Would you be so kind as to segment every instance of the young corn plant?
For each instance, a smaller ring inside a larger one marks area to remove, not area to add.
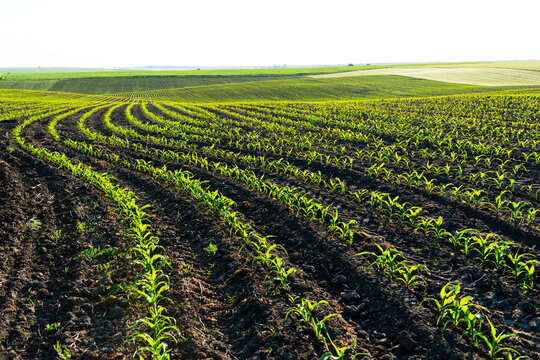
[[[398,269],[399,274],[397,278],[398,280],[403,282],[407,288],[413,289],[420,285],[422,281],[426,286],[427,284],[425,280],[419,273],[420,268],[428,269],[423,265],[418,265],[411,262],[411,265],[407,265],[408,261],[403,261]]]
[[[344,360],[347,350],[354,350],[356,342],[356,338],[354,338],[350,341],[350,345],[346,345],[342,347],[337,346],[332,339],[328,335],[328,340],[332,346],[331,349],[328,345],[328,343],[325,339],[325,346],[329,351],[322,356],[319,360]],[[355,359],[359,356],[370,356],[366,353],[356,353],[352,356],[351,360]]]
[[[535,219],[536,215],[540,209],[536,209],[531,207],[532,208],[529,208],[525,217],[524,218],[524,222],[528,223],[526,224],[529,225],[530,225],[533,220]]]
[[[500,347],[501,342],[506,338],[515,337],[515,334],[506,334],[503,332],[497,333],[496,329],[489,318],[486,318],[490,326],[490,332],[489,336],[485,336],[481,334],[476,335],[484,341],[487,346],[490,359],[504,359],[499,356],[498,358],[499,353],[507,352],[511,352],[515,353],[519,355],[518,351],[512,348],[506,347]],[[505,354],[505,358],[508,358]]]
[[[479,254],[481,261],[481,265],[485,265],[489,260],[493,253],[495,249],[497,242],[489,240],[494,237],[499,237],[495,234],[491,233],[484,236],[480,235],[482,234],[472,235],[471,239],[473,243],[473,251],[475,251]]]
[[[349,244],[353,244],[354,234],[355,234],[354,227],[357,223],[356,220],[351,220],[347,223],[343,222],[338,222],[338,223],[334,229],[332,229],[333,233],[339,237],[345,239]]]
[[[452,187],[451,198],[456,199],[454,200],[459,200],[461,195],[463,191],[462,189],[463,185],[461,185],[456,187],[454,186]]]
[[[512,348],[500,348],[500,344],[504,339],[516,335],[512,334],[505,334],[502,332],[498,334],[489,317],[484,317],[490,325],[490,336],[483,335],[481,331],[483,318],[482,311],[487,311],[487,309],[477,304],[471,302],[472,296],[465,296],[459,299],[460,289],[460,285],[455,283],[448,283],[441,289],[440,296],[440,300],[432,298],[427,298],[422,301],[419,306],[420,307],[424,301],[433,301],[437,307],[439,314],[437,321],[437,327],[445,318],[450,317],[444,323],[443,330],[451,321],[456,327],[463,322],[467,325],[463,335],[469,335],[475,347],[479,348],[479,340],[483,340],[488,348],[488,354],[491,359],[499,359],[498,354],[504,352],[514,352],[520,354]],[[476,308],[480,310],[473,313],[472,308]]]
[[[406,213],[405,216],[406,220],[411,227],[415,228],[417,227],[417,223],[419,219],[420,215],[418,214],[422,211],[421,207],[412,206],[414,207],[409,208]]]
[[[334,192],[337,192],[342,194],[345,193],[346,187],[345,183],[341,180],[338,178],[332,178],[334,179],[330,179],[327,183],[328,187]]]
[[[514,280],[518,280],[525,271],[522,265],[528,263],[534,260],[527,260],[525,259],[533,254],[526,253],[520,254],[519,255],[519,251],[514,254],[510,253],[506,254],[505,263],[506,268],[508,268]]]
[[[384,272],[389,278],[393,278],[398,272],[399,264],[399,260],[401,257],[401,253],[395,249],[389,248],[382,248],[379,244],[375,244],[379,251],[379,254],[372,252],[362,252],[355,255],[356,256],[361,256],[370,255],[376,257],[375,261],[368,265],[368,267],[376,266],[380,270]]]
[[[393,198],[389,195],[387,195],[387,199],[383,200],[384,205],[385,203],[386,209],[387,214],[388,212],[389,217],[391,217],[393,216],[395,211],[398,207],[399,201],[398,203],[399,196],[397,196],[394,198]]]
[[[442,239],[444,235],[449,235],[449,234],[442,226],[443,222],[443,218],[439,216],[437,219],[432,219],[427,230],[426,229],[426,234],[431,234],[435,235],[436,239],[437,246],[441,247],[440,246],[440,239]]]
[[[394,216],[398,218],[398,219],[401,223],[405,223],[406,219],[406,216],[408,212],[408,205],[411,205],[407,202],[403,203],[399,203],[397,201],[394,205],[395,211],[393,211],[393,213],[391,217]]]
[[[510,218],[511,221],[519,221],[523,216],[523,211],[526,206],[531,204],[524,202],[517,202],[509,201],[508,203],[508,207],[511,211]]]
[[[483,307],[477,304],[471,302],[473,296],[465,296],[463,297],[454,299],[452,305],[449,309],[448,312],[453,321],[453,323],[456,327],[462,322],[466,321],[468,326],[474,325],[478,322],[479,326],[481,326],[481,319],[474,319],[474,317],[481,317],[481,313],[472,314],[471,307],[479,308],[483,310],[488,310]],[[473,328],[467,330],[476,336],[476,330],[477,329]],[[474,341],[476,342],[476,337]]]
[[[463,198],[463,200],[461,200],[471,206],[472,204],[477,209],[479,209],[486,204],[487,200],[487,196],[486,192],[482,190],[478,190],[470,188],[462,194]]]
[[[461,288],[460,284],[449,282],[442,288],[439,294],[440,299],[430,298],[426,298],[419,304],[418,308],[420,308],[423,303],[427,301],[433,301],[437,308],[439,313],[436,323],[437,327],[448,315],[450,315],[453,308],[454,303],[456,300]],[[446,327],[451,320],[447,320],[444,324],[443,328],[447,328]]]
[[[434,183],[435,181],[435,179],[427,180],[429,179],[424,178],[424,182],[423,185],[426,191],[431,194],[437,187],[438,186]]]
[[[301,299],[299,303],[289,308],[286,313],[285,322],[291,314],[297,316],[298,320],[296,326],[297,331],[301,328],[305,328],[313,323],[315,323],[318,321],[315,316],[318,311],[318,306],[325,305],[330,306],[328,302],[324,300],[317,302],[305,298],[293,297],[289,296],[290,300],[293,304],[299,299]]]
[[[453,233],[449,233],[445,234],[450,242],[454,247],[454,248],[458,249],[462,242],[464,238],[466,238],[469,233],[475,231],[472,229],[465,229],[460,231],[456,231]]]
[[[522,286],[525,291],[529,291],[534,289],[534,277],[535,267],[534,265],[538,262],[535,260],[531,260],[526,262],[522,262],[520,265],[522,266],[524,277],[522,284]]]
[[[503,200],[503,195],[510,191],[505,190],[502,192],[495,198],[493,203],[490,203],[492,208],[495,213],[495,214],[499,215],[501,211],[501,210],[508,209],[508,207],[509,201],[504,199]]]
[[[58,356],[61,360],[67,360],[71,359],[73,355],[69,347],[64,347],[60,345],[59,341],[58,340],[54,346],[53,346]]]
[[[369,255],[377,257],[368,267],[374,266],[387,275],[389,279],[397,278],[398,280],[403,282],[409,288],[415,288],[424,280],[419,273],[420,268],[425,268],[425,266],[416,264],[413,262],[406,259],[403,254],[396,250],[391,248],[384,248],[378,244],[374,244],[379,249],[379,253],[373,252],[364,252],[356,254],[355,256],[362,256]]]
[[[274,256],[272,259],[271,272],[268,274],[273,274],[273,277],[271,281],[271,286],[275,286],[274,292],[281,288],[288,289],[288,279],[290,275],[296,271],[294,268],[290,268],[286,269],[283,265],[283,259],[278,256]]]
[[[468,257],[471,253],[473,250],[475,246],[475,242],[473,236],[469,236],[463,238],[459,245],[460,245],[460,252],[464,254],[464,255]]]
[[[290,307],[287,311],[285,319],[287,319],[291,314],[298,317],[298,321],[296,325],[296,329],[310,326],[314,332],[316,338],[324,342],[328,333],[326,323],[331,317],[340,317],[340,315],[334,313],[326,316],[320,320],[316,316],[317,308],[323,304],[330,306],[328,302],[323,300],[318,302],[314,302],[307,299],[300,299],[300,303],[295,306]],[[291,300],[294,304],[297,298],[291,298]]]
[[[481,311],[474,313],[468,305],[460,309],[461,315],[466,325],[466,329],[463,335],[469,335],[473,341],[473,345],[477,348],[480,346],[478,341],[481,334],[482,320],[483,320]]]

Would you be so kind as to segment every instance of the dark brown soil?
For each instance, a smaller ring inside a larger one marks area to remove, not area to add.
[[[331,334],[342,346],[357,336],[356,351],[369,353],[372,359],[486,359],[485,348],[478,350],[454,328],[443,330],[435,325],[437,314],[433,305],[419,306],[425,296],[436,297],[440,288],[449,281],[458,281],[475,301],[492,310],[494,323],[498,329],[520,335],[504,343],[535,359],[540,359],[538,304],[538,291],[526,294],[508,279],[465,258],[443,243],[438,249],[430,238],[412,231],[340,196],[320,188],[311,188],[297,180],[270,173],[264,175],[277,184],[306,187],[321,203],[338,206],[346,221],[354,219],[363,225],[364,236],[351,245],[326,233],[324,228],[294,213],[282,204],[229,179],[198,168],[151,158],[104,144],[93,143],[127,158],[152,160],[156,166],[189,170],[212,190],[218,190],[238,203],[238,212],[262,234],[275,236],[274,241],[287,249],[286,266],[295,268],[289,292],[271,290],[264,269],[252,264],[247,250],[239,251],[243,243],[190,198],[148,175],[79,153],[53,140],[46,132],[47,120],[41,120],[28,127],[24,135],[31,142],[91,165],[94,170],[111,174],[138,196],[141,204],[149,204],[153,228],[171,261],[168,313],[176,319],[180,331],[178,344],[171,344],[173,359],[320,359],[325,352],[324,346],[309,329],[296,330],[294,321],[285,321],[285,313],[290,306],[289,295],[328,301],[330,305],[321,311],[321,316],[333,311],[342,315],[327,321]],[[57,343],[70,349],[77,359],[131,358],[137,344],[123,343],[129,334],[129,326],[145,312],[138,302],[130,303],[118,285],[130,283],[134,272],[126,273],[130,260],[123,257],[89,259],[75,258],[91,246],[125,252],[128,247],[112,206],[102,194],[71,176],[32,158],[3,136],[0,140],[0,150],[12,145],[16,151],[1,154],[0,167],[0,245],[3,256],[0,262],[0,353],[11,359],[56,358],[53,346]],[[304,167],[347,180],[348,184],[364,188],[377,188],[399,195],[404,201],[419,202],[435,216],[443,215],[451,226],[466,225],[484,229],[493,228],[535,253],[538,235],[507,226],[484,214],[435,196],[405,189],[364,177],[358,171],[289,160]],[[409,290],[397,283],[388,281],[380,272],[365,268],[369,259],[353,256],[361,251],[374,250],[374,240],[394,246],[415,261],[428,265],[430,271],[424,274],[429,285]],[[62,136],[91,143],[76,130],[79,113],[62,120],[57,129]],[[103,109],[86,121],[91,129],[110,136],[102,121]],[[120,107],[111,116],[116,125],[130,127]],[[218,245],[218,252],[212,256],[203,249],[211,243]],[[14,122],[0,123],[1,134],[12,129]],[[29,221],[35,217],[41,224],[40,228],[32,231]],[[47,332],[46,325],[61,322],[56,332]],[[112,273],[103,276],[103,267],[110,260]],[[135,105],[133,115],[150,122]]]
[[[102,248],[113,248],[124,252],[127,246],[119,234],[121,230],[114,215],[114,211],[102,195],[78,180],[29,156],[16,147],[10,155],[2,151],[0,162],[0,250],[2,254],[0,262],[0,355],[10,359],[56,359],[54,346],[57,342],[71,351],[75,358],[93,359],[122,358],[128,357],[134,350],[133,345],[120,346],[128,336],[127,325],[141,314],[136,307],[129,306],[127,299],[115,290],[128,281],[125,276],[126,260],[122,257],[89,259],[78,258],[82,251],[91,247]],[[0,141],[1,150],[13,144],[3,135]],[[110,275],[97,269],[110,261]],[[59,323],[58,330],[47,330],[47,325]],[[10,125],[2,123],[2,130],[8,130]]]

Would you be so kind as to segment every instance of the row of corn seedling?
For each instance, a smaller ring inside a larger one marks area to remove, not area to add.
[[[349,192],[343,182],[337,178],[323,182],[324,186],[340,193],[349,193],[350,197],[382,212],[387,211],[390,218],[395,217],[402,222],[408,224],[417,231],[422,231],[428,234],[433,234],[438,242],[442,239],[447,239],[466,256],[471,256],[478,253],[481,264],[486,265],[492,263],[505,273],[508,268],[515,279],[521,281],[522,287],[526,290],[532,289],[534,285],[534,265],[537,261],[531,258],[531,254],[512,253],[509,247],[516,244],[499,240],[495,241],[485,241],[480,239],[490,238],[494,235],[481,236],[477,231],[469,229],[451,233],[442,227],[442,218],[432,219],[426,218],[419,215],[421,208],[417,207],[408,207],[398,202],[398,198],[392,198],[386,194],[373,191],[368,197],[368,192],[364,190]],[[264,191],[271,197],[289,205],[298,212],[324,224],[327,220],[329,231],[351,241],[354,234],[354,222],[343,223],[338,220],[337,211],[322,206],[302,194],[295,193],[289,188],[285,189],[268,182],[263,182],[247,170],[240,170],[237,166],[230,168],[224,164],[210,162],[194,153],[180,154],[167,150],[167,158],[177,161],[183,161],[207,170],[219,171],[225,175],[241,181],[260,191]],[[158,156],[166,151],[153,151],[151,148],[148,153]],[[479,234],[472,236],[463,236],[470,232]],[[320,177],[314,176],[315,181]]]
[[[178,330],[175,319],[166,315],[166,308],[161,304],[171,300],[165,297],[170,285],[168,277],[163,270],[170,265],[162,246],[158,245],[158,238],[151,233],[151,223],[145,210],[148,206],[137,206],[137,197],[129,190],[113,183],[113,178],[106,174],[93,171],[90,167],[80,163],[75,164],[68,159],[65,154],[58,152],[51,152],[43,148],[37,147],[25,139],[22,135],[24,128],[42,117],[34,117],[25,121],[14,129],[13,138],[21,147],[40,159],[85,180],[103,192],[114,201],[121,214],[121,222],[127,222],[129,227],[128,235],[134,244],[129,250],[134,259],[132,264],[140,266],[142,270],[140,274],[136,276],[135,282],[131,288],[135,295],[144,300],[148,313],[131,326],[134,330],[129,339],[134,341],[142,338],[145,345],[139,347],[134,355],[139,354],[139,358],[143,359],[143,353],[150,353],[153,359],[170,359],[170,350],[167,342],[176,341]],[[83,108],[78,108],[55,118],[55,122],[78,112]]]

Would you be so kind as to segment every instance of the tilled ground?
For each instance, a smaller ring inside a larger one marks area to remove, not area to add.
[[[326,350],[308,329],[296,330],[294,320],[285,321],[285,313],[290,306],[289,295],[330,302],[321,314],[331,311],[341,314],[327,321],[331,335],[342,347],[350,339],[357,336],[356,351],[370,353],[372,359],[483,359],[485,355],[455,332],[435,327],[436,311],[432,305],[418,307],[425,295],[434,296],[449,281],[457,281],[481,304],[494,310],[493,319],[499,330],[518,333],[508,344],[535,359],[540,359],[538,340],[538,294],[524,294],[516,285],[454,253],[448,245],[435,250],[433,240],[379,217],[368,209],[353,206],[338,195],[316,188],[309,190],[322,201],[338,206],[346,221],[354,219],[363,224],[364,236],[351,245],[328,235],[323,228],[295,214],[283,205],[228,179],[198,168],[146,157],[102,144],[101,146],[130,159],[152,160],[156,166],[189,170],[212,190],[217,190],[237,202],[239,211],[261,234],[274,235],[274,240],[288,251],[285,264],[295,268],[288,293],[271,289],[263,269],[251,263],[246,250],[239,252],[243,244],[215,219],[182,194],[145,174],[79,153],[53,140],[46,132],[47,119],[32,124],[25,132],[25,137],[34,144],[65,153],[69,158],[78,159],[100,172],[108,172],[137,195],[141,204],[149,204],[153,228],[171,261],[168,314],[176,319],[180,331],[178,344],[172,344],[172,358],[195,359],[319,359]],[[124,230],[104,197],[75,178],[33,159],[1,137],[0,149],[14,146],[14,152],[2,154],[0,162],[0,225],[0,247],[3,255],[0,264],[0,351],[9,359],[55,358],[54,344],[58,344],[72,352],[75,358],[101,359],[131,357],[136,344],[124,342],[130,333],[129,326],[145,312],[140,304],[125,297],[121,286],[133,281],[133,271],[126,274],[129,262],[124,256],[88,258],[80,257],[89,247],[114,248],[123,254],[129,246],[120,234]],[[416,261],[430,264],[429,285],[410,290],[389,281],[379,272],[365,269],[369,259],[353,256],[361,251],[372,250],[375,237],[397,247]],[[359,186],[385,187],[408,201],[421,201],[436,214],[443,214],[452,225],[468,214],[468,224],[487,227],[494,225],[490,219],[461,207],[452,212],[447,201],[428,196],[422,197],[406,190],[376,182],[367,185],[354,171],[327,168],[321,169]],[[75,128],[80,113],[63,120],[58,129],[62,136],[88,142]],[[534,250],[534,243],[517,230],[501,228],[506,236]],[[102,123],[103,109],[86,121],[92,129],[110,135]],[[295,186],[304,185],[274,174],[267,174],[276,184]],[[117,125],[128,126],[121,107],[111,116]],[[204,250],[210,243],[217,244],[218,252],[212,256]],[[1,123],[3,132],[11,130],[13,123]],[[47,330],[47,324],[61,323],[57,330]],[[144,118],[137,109],[135,115]]]
[[[140,315],[137,307],[130,307],[126,298],[113,295],[117,287],[127,281],[125,274],[126,262],[122,257],[89,259],[77,258],[84,250],[93,247],[114,248],[124,252],[127,246],[118,234],[120,230],[113,212],[101,195],[78,180],[32,158],[16,148],[11,154],[2,153],[0,161],[0,247],[2,255],[0,262],[0,354],[10,359],[56,359],[54,347],[58,343],[78,358],[90,359],[119,358],[127,357],[134,349],[132,345],[120,346],[128,335],[127,324]],[[4,136],[0,142],[0,148],[5,149],[9,144]],[[100,270],[109,263],[109,270]]]

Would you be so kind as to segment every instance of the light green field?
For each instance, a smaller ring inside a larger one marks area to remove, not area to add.
[[[444,64],[429,64],[426,66],[441,67],[458,67],[491,68],[503,68],[508,69],[529,70],[540,71],[540,61],[510,61],[506,62],[488,62],[466,63]]]
[[[309,76],[315,78],[331,78],[382,75],[396,75],[428,80],[474,85],[491,86],[508,86],[531,85],[540,85],[540,69],[534,70],[534,65],[518,64],[524,66],[520,69],[497,67],[492,67],[478,66],[474,67],[466,66],[458,66],[454,67],[448,66],[397,67],[385,68],[354,71],[342,73],[324,74]]]
[[[131,76],[109,77],[70,78],[60,79],[24,79],[0,80],[0,88],[9,89],[20,89],[71,92],[86,94],[105,94],[123,92],[178,88],[217,84],[250,82],[257,81],[263,81],[275,79],[288,79],[292,77],[287,75],[243,76],[236,76]]]
[[[412,97],[448,95],[499,91],[512,89],[512,87],[489,87],[440,82],[393,75],[379,75],[375,76],[339,77],[318,79],[308,78],[239,83],[190,87],[175,89],[114,94],[115,96],[136,99],[149,99],[200,103],[205,102],[286,101],[317,101]]]
[[[204,70],[183,70],[161,71],[113,71],[101,69],[94,71],[78,71],[66,72],[59,69],[52,68],[51,72],[31,71],[29,67],[27,72],[22,72],[24,68],[11,69],[9,68],[0,68],[0,72],[5,80],[28,79],[65,79],[80,78],[103,77],[123,77],[142,76],[146,77],[173,76],[299,76],[315,74],[332,73],[362,69],[367,69],[378,68],[382,66],[341,66],[337,67],[318,67],[296,68],[273,68],[251,69],[226,69]]]
[[[94,72],[111,71],[107,69],[97,68],[66,67],[0,67],[0,74],[7,74],[11,76],[15,76],[15,74],[27,74],[23,76],[34,74],[40,74],[63,73],[75,73],[90,72]]]
[[[107,71],[63,73],[19,73],[1,74],[0,68],[0,89],[21,89],[71,92],[89,94],[103,94],[190,87],[216,84],[239,83],[280,79],[301,78],[309,74],[332,73],[362,68],[368,69],[376,67],[321,67],[319,68],[287,68],[253,69],[207,70],[161,71]]]

